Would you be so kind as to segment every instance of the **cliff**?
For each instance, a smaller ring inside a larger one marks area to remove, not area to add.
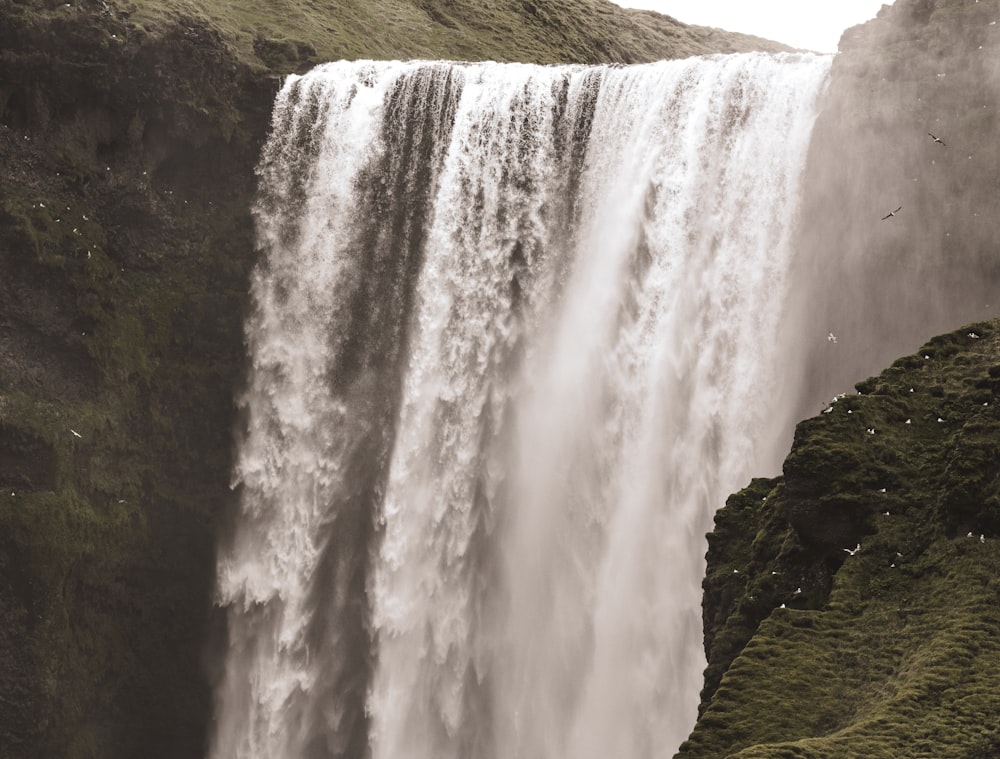
[[[552,61],[640,61],[663,57],[781,46],[618,8],[602,0],[461,2],[447,0],[248,4],[218,0],[163,2],[0,0],[0,467],[0,757],[201,757],[211,708],[211,641],[218,625],[211,612],[215,541],[235,498],[229,487],[233,398],[244,376],[242,326],[254,249],[250,207],[255,189],[254,170],[280,76],[337,57],[436,57]]]
[[[940,337],[857,386],[858,393],[837,397],[818,415],[799,424],[781,478],[755,480],[718,511],[709,544],[704,606],[708,666],[700,722],[678,757],[809,757],[880,756],[993,757],[1000,752],[1000,705],[994,696],[1000,686],[1000,539],[1000,320],[970,325]]]
[[[899,0],[869,23],[845,32],[810,152],[798,245],[801,281],[826,283],[820,288],[802,289],[788,316],[811,325],[812,339],[798,347],[806,361],[795,418],[812,417],[799,424],[780,478],[755,480],[718,512],[709,545],[704,601],[705,644],[708,661],[699,723],[678,757],[994,757],[1000,755],[1000,730],[997,583],[1000,554],[1000,416],[996,411],[1000,372],[1000,324],[996,320],[998,218],[993,207],[1000,170],[995,138],[1000,100],[998,2]],[[917,346],[931,333],[970,325],[939,337],[851,391],[852,383],[888,364],[902,345]],[[816,397],[834,398],[817,416]],[[881,219],[901,205],[898,216]]]

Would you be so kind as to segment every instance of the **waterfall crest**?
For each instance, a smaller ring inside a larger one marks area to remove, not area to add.
[[[754,54],[690,59],[633,67],[548,67],[490,64],[341,62],[289,79],[276,101],[271,135],[261,159],[257,224],[261,254],[246,331],[251,363],[234,481],[242,506],[234,533],[220,549],[217,597],[228,610],[230,646],[219,691],[212,754],[216,759],[310,759],[372,756],[377,759],[663,757],[679,745],[694,722],[702,669],[700,596],[705,539],[715,509],[754,472],[775,468],[783,418],[774,413],[781,326],[802,169],[829,57]]]

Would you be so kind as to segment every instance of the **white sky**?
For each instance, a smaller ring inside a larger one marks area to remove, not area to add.
[[[884,3],[891,6],[893,0],[612,0],[621,6],[654,10],[671,16],[683,23],[717,27],[730,31],[757,35],[795,47],[826,53],[835,53],[842,30],[873,18]]]

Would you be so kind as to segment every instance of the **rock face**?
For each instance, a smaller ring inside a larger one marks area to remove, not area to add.
[[[830,87],[815,129],[807,167],[797,261],[801,283],[826,283],[825,287],[799,287],[803,302],[793,306],[789,317],[810,323],[815,338],[799,348],[806,377],[792,379],[794,387],[806,389],[798,404],[790,404],[790,424],[814,413],[816,399],[831,397],[920,345],[930,336],[998,315],[1000,217],[993,207],[1000,175],[1000,154],[995,145],[1000,122],[1000,2],[993,0],[898,0],[892,6],[884,6],[876,19],[845,32],[831,70]],[[831,330],[839,340],[834,348],[824,338]],[[896,217],[881,218],[901,206]]]
[[[234,498],[228,487],[234,411],[232,398],[244,375],[242,324],[254,251],[251,206],[255,189],[254,170],[280,76],[340,56],[488,58],[552,61],[639,61],[697,53],[782,48],[769,42],[685,25],[655,14],[626,12],[602,0],[492,3],[487,14],[477,2],[284,3],[276,10],[213,0],[198,3],[0,0],[0,462],[0,757],[195,757],[203,755],[211,702],[210,644],[218,625],[211,612],[215,541]]]
[[[4,500],[0,516],[0,756],[199,756],[211,697],[201,659],[208,631],[216,526],[231,498],[227,485],[233,419],[232,393],[242,373],[241,319],[253,246],[250,213],[257,148],[266,127],[273,84],[242,67],[209,31],[172,27],[157,36],[143,33],[99,3],[43,8],[5,3],[0,6],[0,156],[4,177],[0,202],[0,475]]]
[[[821,757],[868,756],[994,757],[1000,753],[1000,705],[994,696],[1000,686],[1000,359],[1000,319],[940,336],[877,376],[858,384],[858,393],[839,397],[818,415],[799,424],[781,478],[754,481],[717,513],[715,531],[710,535],[704,607],[708,667],[699,723],[678,757]]]

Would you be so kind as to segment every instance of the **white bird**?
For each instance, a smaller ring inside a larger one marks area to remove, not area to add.
[[[70,429],[70,431],[74,436],[78,438],[82,438],[82,435],[76,431],[72,429]]]
[[[979,539],[981,543],[985,543],[985,538],[983,534],[980,534]]]
[[[867,428],[866,431],[867,433],[872,435],[876,434],[876,431],[874,427],[870,427],[872,428]]]
[[[800,587],[795,590],[794,595],[797,595],[802,593],[802,591],[801,587]]]
[[[879,490],[880,493],[887,493],[886,488],[885,489],[884,487]]]
[[[837,343],[837,339],[834,333],[830,332],[829,334],[828,332],[827,340],[835,344]]]
[[[943,418],[939,417],[938,416],[937,421],[938,423],[942,423],[944,422]]]
[[[889,213],[880,220],[886,220],[893,217],[901,210],[902,206],[899,206],[893,211]]]
[[[860,549],[860,544],[859,542],[853,550],[845,548],[843,550],[849,554],[849,555],[854,556]]]
[[[974,332],[970,332],[969,334],[968,332],[968,338],[969,337],[973,339],[979,339],[980,335]]]
[[[905,424],[910,425],[912,423],[910,418],[905,421]]]
[[[931,137],[934,142],[943,146],[947,145],[939,138],[932,134],[933,133],[928,132],[927,134]]]

